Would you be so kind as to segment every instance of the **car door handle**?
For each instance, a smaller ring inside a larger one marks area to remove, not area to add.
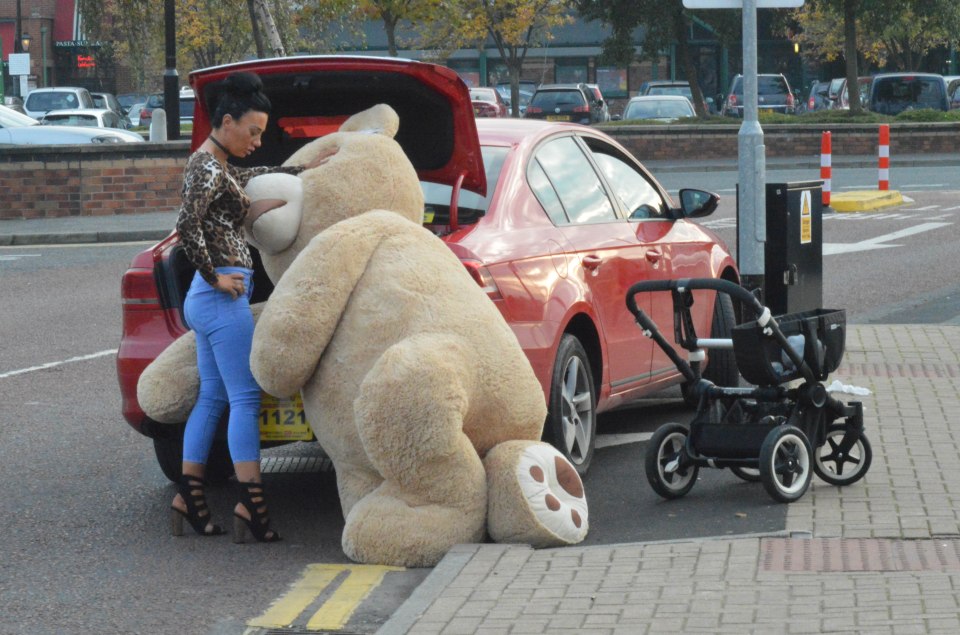
[[[594,270],[598,268],[603,261],[602,258],[596,255],[585,255],[582,260],[583,267],[589,270]]]
[[[645,254],[646,258],[650,263],[657,264],[662,260],[663,254],[662,250],[658,249],[648,249]]]

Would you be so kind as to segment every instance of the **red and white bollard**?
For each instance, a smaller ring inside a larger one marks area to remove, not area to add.
[[[822,198],[822,202],[823,206],[829,206],[830,202],[831,188],[832,159],[831,152],[831,132],[827,131],[822,133],[821,148],[821,161],[820,176],[823,181]]]
[[[880,124],[878,157],[879,159],[879,177],[878,190],[885,191],[889,189],[889,124]]]

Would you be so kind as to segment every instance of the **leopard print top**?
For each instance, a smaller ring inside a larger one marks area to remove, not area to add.
[[[232,266],[252,269],[253,261],[243,233],[243,221],[250,207],[250,200],[243,188],[253,176],[274,172],[298,174],[304,170],[301,166],[243,168],[227,164],[226,168],[211,154],[205,151],[198,151],[190,156],[184,174],[181,205],[176,226],[183,247],[188,258],[208,283],[215,287],[217,279],[215,267]]]

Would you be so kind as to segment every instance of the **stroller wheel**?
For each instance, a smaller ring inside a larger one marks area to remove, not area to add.
[[[759,470],[755,468],[746,468],[734,466],[730,468],[734,475],[743,480],[749,482],[760,482],[761,480]]]
[[[847,430],[845,425],[838,423],[830,426],[827,430],[824,442],[815,452],[814,472],[823,480],[831,485],[846,486],[856,482],[865,476],[872,462],[872,447],[862,430],[852,443],[846,438]]]
[[[760,478],[767,492],[777,501],[787,503],[793,502],[801,497],[808,487],[812,476],[812,465],[810,444],[805,434],[797,427],[790,425],[782,425],[774,428],[767,435],[762,445],[760,455]]]
[[[658,428],[648,443],[645,456],[645,470],[648,481],[656,493],[667,499],[674,499],[686,495],[696,482],[699,468],[690,458],[686,450],[686,443],[689,432],[684,426],[678,423],[667,423]]]

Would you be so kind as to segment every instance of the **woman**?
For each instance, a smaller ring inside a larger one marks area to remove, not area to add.
[[[228,445],[239,485],[240,500],[234,510],[234,542],[243,542],[247,530],[260,542],[277,542],[281,537],[270,528],[260,470],[259,422],[260,390],[250,371],[249,361],[254,325],[249,303],[252,287],[252,258],[243,235],[243,221],[251,203],[243,188],[252,176],[272,172],[296,174],[315,165],[279,168],[240,168],[228,164],[229,157],[245,158],[260,146],[271,106],[258,77],[250,73],[234,73],[208,91],[212,133],[189,158],[184,174],[183,199],[177,222],[181,243],[196,272],[184,304],[185,319],[196,335],[200,392],[184,431],[182,474],[172,506],[172,534],[181,536],[183,518],[202,536],[223,535],[223,528],[212,523],[204,494],[205,466],[216,428],[225,407],[229,404]]]

